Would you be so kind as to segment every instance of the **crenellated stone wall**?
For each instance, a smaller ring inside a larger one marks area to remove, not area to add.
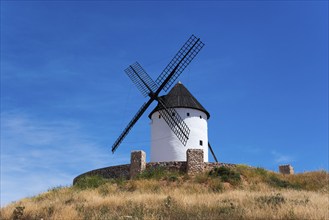
[[[144,151],[133,151],[131,154],[131,164],[120,165],[116,166],[107,167],[94,170],[84,173],[74,178],[73,183],[74,185],[78,179],[87,176],[98,175],[108,179],[121,178],[127,179],[136,177],[137,175],[146,170],[157,168],[163,168],[169,171],[176,171],[182,173],[186,173],[189,175],[194,175],[201,172],[208,172],[214,168],[223,166],[232,168],[237,166],[233,164],[214,162],[203,162],[204,160],[203,149],[188,149],[186,153],[187,155],[187,161],[181,161],[159,162],[152,162],[146,163],[146,155]],[[294,174],[294,170],[292,166],[288,164],[279,166],[279,172],[282,174]]]
[[[98,175],[108,179],[117,178],[122,178],[126,179],[133,178],[145,170],[161,167],[169,171],[177,171],[182,173],[186,173],[192,175],[205,171],[209,171],[215,167],[225,166],[228,167],[234,167],[234,164],[203,162],[204,160],[203,149],[188,149],[186,153],[187,153],[187,161],[181,161],[159,162],[152,162],[146,163],[146,155],[144,151],[133,151],[131,154],[131,164],[120,165],[116,166],[107,167],[94,170],[84,173],[74,178],[73,183],[74,185],[78,179],[87,176]]]

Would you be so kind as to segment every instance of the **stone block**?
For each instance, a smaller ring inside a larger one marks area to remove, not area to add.
[[[132,151],[131,156],[130,173],[130,178],[134,178],[135,177],[139,174],[145,170],[146,166],[146,153],[143,151]]]
[[[203,172],[204,168],[204,153],[202,149],[188,149],[186,153],[187,153],[187,173],[188,175],[192,175]]]
[[[279,168],[279,172],[282,174],[294,174],[294,170],[292,166],[288,164],[289,165],[280,165]]]

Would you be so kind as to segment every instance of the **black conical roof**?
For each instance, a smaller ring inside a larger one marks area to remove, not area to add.
[[[205,113],[206,114],[208,119],[209,119],[210,115],[209,113],[197,100],[186,88],[183,84],[179,82],[173,87],[167,95],[159,97],[160,98],[165,102],[167,107],[170,108],[190,108],[199,110]],[[154,110],[149,114],[149,118],[151,118],[151,115],[155,112],[160,110],[163,109],[162,106],[159,106],[159,103]]]

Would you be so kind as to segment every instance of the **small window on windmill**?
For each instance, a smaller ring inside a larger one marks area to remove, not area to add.
[[[202,119],[202,116],[200,114],[200,119]]]
[[[173,111],[172,116],[175,116],[175,113]]]
[[[187,113],[187,116],[190,116],[190,113]]]
[[[203,146],[203,141],[201,139],[199,142],[200,146]]]
[[[158,118],[161,119],[161,115],[159,114]]]

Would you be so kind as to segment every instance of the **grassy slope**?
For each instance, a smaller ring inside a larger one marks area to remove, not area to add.
[[[31,198],[26,198],[11,204],[1,209],[0,219],[142,219],[329,219],[328,209],[329,205],[329,173],[322,171],[312,172],[294,175],[286,176],[270,172],[260,168],[252,168],[245,166],[239,166],[234,169],[215,169],[211,174],[207,173],[201,174],[194,177],[190,177],[176,173],[169,173],[162,170],[155,170],[143,173],[137,180],[113,180],[109,181],[98,177],[91,177],[83,179],[75,187],[60,187],[51,189],[47,192]]]

